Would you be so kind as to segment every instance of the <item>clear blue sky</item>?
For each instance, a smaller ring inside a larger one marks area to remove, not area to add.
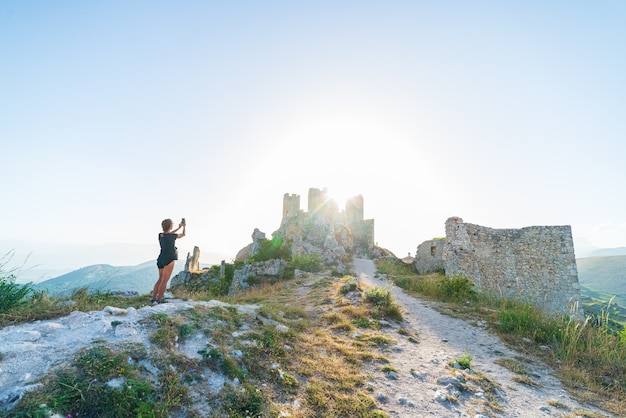
[[[0,182],[2,226],[0,240],[20,240],[27,247],[35,242],[80,245],[119,243],[151,244],[158,253],[156,238],[162,218],[187,218],[190,232],[179,247],[233,255],[248,242],[255,226],[270,235],[280,226],[283,193],[300,193],[304,209],[309,187],[326,188],[342,203],[345,196],[364,195],[366,218],[375,218],[377,243],[403,257],[423,241],[444,234],[445,219],[458,215],[468,222],[496,228],[514,228],[533,225],[571,225],[575,238],[585,238],[598,247],[626,246],[626,80],[626,2],[622,1],[225,1],[5,1],[0,2]]]

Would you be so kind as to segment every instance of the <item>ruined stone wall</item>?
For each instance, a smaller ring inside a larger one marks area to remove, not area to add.
[[[362,245],[371,248],[374,246],[375,242],[374,228],[375,224],[373,219],[369,219],[360,221],[360,228],[358,228],[358,236],[361,241]]]
[[[310,188],[308,192],[308,213],[312,214],[320,211],[327,199],[327,190],[325,189],[321,190],[316,188]]]
[[[363,195],[358,195],[351,198],[346,201],[345,217],[345,221],[352,232],[355,243],[366,248],[370,248],[374,246],[374,219],[364,220],[364,210]]]
[[[308,194],[308,213],[315,216],[320,216],[333,221],[334,222],[341,222],[343,219],[343,214],[339,212],[338,204],[334,200],[329,198],[327,189],[325,188],[321,190],[316,188],[310,188]]]
[[[446,276],[451,277],[458,273],[462,273],[473,282],[478,290],[491,292],[498,296],[525,301],[552,313],[571,313],[582,316],[582,309],[572,235],[570,226],[533,226],[520,229],[495,229],[466,223],[460,218],[453,217],[446,221],[446,239],[443,254],[443,260]]]
[[[354,223],[356,221],[363,221],[364,217],[364,211],[363,196],[359,195],[354,197],[347,199],[345,209],[346,220],[348,224]]]
[[[429,240],[424,242],[418,246],[413,263],[419,275],[444,270],[443,255],[445,242],[442,238],[437,240]]]

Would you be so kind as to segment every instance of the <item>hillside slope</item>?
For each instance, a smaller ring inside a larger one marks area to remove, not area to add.
[[[425,415],[442,417],[507,415],[511,417],[560,416],[576,411],[587,416],[614,416],[571,398],[548,368],[503,344],[480,324],[476,325],[437,313],[430,303],[408,296],[392,285],[391,289],[405,314],[402,322],[372,318],[372,308],[363,301],[368,288],[390,287],[376,278],[372,260],[357,260],[353,267],[359,278],[354,287],[345,287],[348,282],[322,274],[275,285],[264,293],[253,293],[236,305],[216,301],[198,302],[176,299],[164,304],[133,309],[106,308],[101,311],[72,313],[68,317],[0,329],[0,352],[4,353],[0,378],[0,405],[16,407],[0,416],[30,416],[51,409],[53,398],[35,394],[37,379],[47,372],[53,372],[45,381],[58,401],[53,411],[68,415],[94,416],[95,409],[117,407],[119,397],[138,409],[116,416],[134,416],[146,405],[159,416],[206,417],[242,416],[325,417],[416,417]],[[530,385],[515,379],[516,375],[497,361],[521,357],[539,384]],[[472,368],[460,369],[451,364],[465,353],[473,358]]]
[[[121,291],[135,291],[139,294],[147,294],[152,290],[158,274],[155,261],[149,261],[135,266],[113,266],[106,264],[99,264],[87,266],[48,280],[38,283],[34,287],[38,290],[47,290],[50,294],[59,295],[71,293],[74,289],[87,288],[90,292]],[[178,260],[174,269],[174,275],[184,268],[185,260]]]
[[[579,280],[584,294],[600,299],[605,300],[615,297],[615,301],[621,305],[626,307],[626,255],[621,255],[617,256],[611,256],[593,257],[577,259],[577,264]]]

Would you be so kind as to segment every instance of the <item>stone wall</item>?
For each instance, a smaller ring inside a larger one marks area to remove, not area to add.
[[[362,195],[358,195],[351,198],[347,199],[345,207],[346,220],[348,224],[356,222],[363,221],[364,217],[364,200]]]
[[[371,249],[374,245],[375,241],[374,230],[374,219],[365,220],[355,221],[349,224],[348,226],[352,232],[354,239],[355,244],[363,248],[367,248]]]
[[[327,189],[310,188],[308,194],[308,214],[315,214],[336,221],[339,219],[339,215],[338,204],[334,200],[329,198]]]
[[[460,272],[473,282],[478,290],[493,293],[497,296],[525,301],[552,313],[571,313],[577,316],[583,314],[572,236],[570,226],[533,226],[520,229],[495,229],[462,222],[461,218],[453,217],[446,220],[446,239],[443,254],[444,271],[449,278]]]
[[[419,275],[444,270],[443,258],[443,254],[445,241],[442,238],[437,240],[429,240],[424,242],[418,246],[413,263]]]

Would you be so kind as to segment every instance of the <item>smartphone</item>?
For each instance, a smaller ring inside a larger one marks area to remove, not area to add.
[[[182,218],[181,222],[184,226],[186,223],[185,218]]]

